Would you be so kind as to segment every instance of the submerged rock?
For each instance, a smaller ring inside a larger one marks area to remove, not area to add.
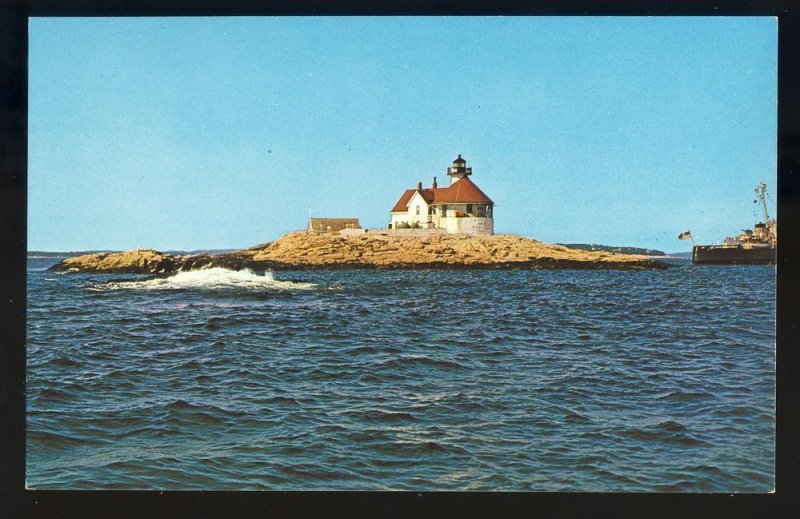
[[[51,270],[73,272],[89,272],[162,274],[211,267],[220,267],[236,270],[247,268],[255,270],[283,270],[344,268],[355,269],[503,269],[514,268],[623,269],[663,269],[671,265],[642,256],[572,249],[559,245],[545,244],[533,239],[515,235],[471,236],[461,235],[445,235],[424,237],[381,235],[366,235],[343,236],[335,234],[292,232],[271,243],[219,255],[176,256],[145,249],[124,252],[92,254],[68,258],[53,266]]]

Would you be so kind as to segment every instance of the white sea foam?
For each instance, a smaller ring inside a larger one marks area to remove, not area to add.
[[[231,289],[241,289],[258,291],[265,290],[302,290],[314,288],[316,284],[276,280],[270,271],[260,275],[248,269],[240,270],[231,270],[223,268],[210,268],[205,269],[180,272],[172,276],[138,281],[110,282],[95,289],[130,289],[159,290],[182,289],[206,289],[210,290]]]

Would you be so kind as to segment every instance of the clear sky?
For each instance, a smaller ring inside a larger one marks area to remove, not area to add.
[[[359,217],[363,227],[386,227],[390,210],[403,190],[433,179],[446,184],[445,169],[460,152],[473,168],[472,178],[495,202],[495,231],[529,236],[546,242],[585,242],[648,247],[669,251],[689,250],[691,243],[678,241],[677,234],[690,228],[698,243],[715,243],[755,223],[754,187],[763,179],[771,191],[770,210],[775,212],[777,100],[777,20],[765,17],[637,18],[620,17],[232,18],[40,18],[30,19],[29,70],[28,250],[239,248],[273,240],[285,232],[305,228],[309,217]]]

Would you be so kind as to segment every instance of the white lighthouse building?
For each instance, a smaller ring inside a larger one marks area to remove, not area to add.
[[[493,201],[468,177],[472,175],[472,168],[466,166],[466,161],[459,154],[447,171],[447,175],[451,177],[451,185],[446,187],[438,187],[435,176],[431,188],[423,188],[421,182],[417,183],[417,188],[406,190],[392,209],[388,229],[424,228],[433,229],[444,229],[448,233],[462,233],[472,235],[492,235],[494,230],[493,221]]]

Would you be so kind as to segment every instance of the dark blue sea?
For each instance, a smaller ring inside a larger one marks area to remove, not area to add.
[[[38,489],[506,490],[511,491],[763,492],[773,490],[775,414],[775,267],[694,267],[686,263],[667,271],[314,271],[259,274],[212,269],[152,281],[136,275],[57,274],[43,270],[57,260],[37,258],[28,260],[27,433],[27,486]]]

